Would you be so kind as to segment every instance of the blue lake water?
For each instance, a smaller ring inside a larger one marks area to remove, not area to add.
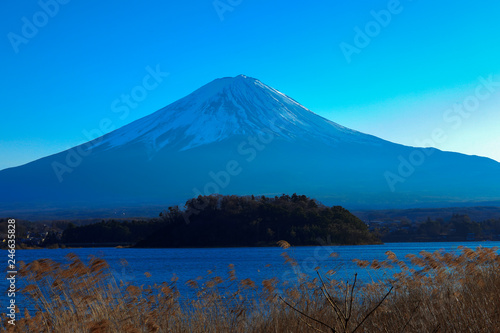
[[[286,252],[297,260],[299,272],[315,275],[315,267],[321,267],[320,271],[324,273],[332,269],[336,271],[335,279],[352,279],[356,272],[361,280],[380,279],[385,278],[382,271],[369,274],[354,263],[352,259],[369,260],[385,260],[385,251],[392,251],[402,260],[406,254],[417,254],[422,250],[433,252],[438,250],[457,251],[457,247],[461,245],[471,248],[481,247],[500,247],[500,242],[473,242],[389,243],[381,245],[347,246],[321,246],[293,247],[287,250],[277,247],[251,248],[170,249],[89,248],[69,249],[16,250],[16,260],[28,263],[37,259],[48,258],[61,262],[67,262],[65,256],[70,253],[75,253],[86,263],[90,255],[104,258],[110,265],[111,271],[116,280],[137,285],[152,285],[156,283],[169,282],[174,274],[179,278],[177,285],[182,294],[189,293],[186,281],[207,275],[209,269],[223,278],[228,277],[228,264],[234,264],[237,277],[241,279],[250,278],[259,284],[265,279],[276,277],[281,280],[293,280],[297,273],[290,266],[285,264],[281,253]],[[4,291],[0,297],[3,309],[8,299]],[[7,289],[7,282],[3,279],[2,291]],[[3,251],[5,263],[7,263],[7,251]],[[329,255],[334,252],[338,254],[335,258]],[[151,273],[150,277],[145,276],[145,272]],[[128,264],[124,265],[124,259]]]

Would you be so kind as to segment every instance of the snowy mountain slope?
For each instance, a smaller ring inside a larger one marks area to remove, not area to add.
[[[180,151],[224,140],[236,135],[254,135],[263,134],[264,130],[271,131],[279,137],[290,142],[306,140],[312,142],[319,140],[328,144],[339,142],[361,142],[377,144],[382,140],[349,129],[316,115],[289,97],[257,80],[243,75],[232,78],[224,78],[215,80],[176,102],[152,114],[123,127],[105,136],[103,140],[93,147],[108,149],[135,142],[149,143],[160,149],[168,145],[173,145]]]
[[[90,142],[18,167],[0,171],[0,216],[39,218],[77,211],[94,212],[109,208],[121,216],[137,215],[144,207],[181,204],[191,197],[213,193],[247,195],[276,195],[295,192],[308,195],[330,205],[337,204],[352,208],[391,208],[472,205],[487,201],[500,202],[500,163],[485,158],[400,145],[349,129],[317,115],[287,96],[255,79],[241,75],[236,77],[217,79],[164,108]],[[417,164],[407,162],[416,154],[424,158]]]

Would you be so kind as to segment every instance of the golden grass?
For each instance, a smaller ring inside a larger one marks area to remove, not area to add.
[[[272,279],[264,280],[260,286],[250,279],[238,279],[232,265],[228,266],[228,278],[222,278],[209,271],[206,277],[187,281],[197,296],[187,300],[182,298],[176,286],[177,279],[149,287],[129,285],[120,287],[113,278],[105,261],[93,257],[86,265],[75,255],[68,256],[69,263],[63,265],[47,259],[37,260],[20,268],[20,275],[28,284],[22,291],[32,303],[33,314],[26,310],[22,319],[17,320],[16,326],[9,325],[4,314],[0,328],[0,332],[125,332],[368,332],[500,332],[500,257],[495,249],[479,248],[475,249],[461,248],[460,254],[437,252],[431,253],[423,251],[417,256],[407,256],[413,265],[408,265],[389,250],[386,254],[387,259],[382,261],[356,261],[361,270],[388,270],[398,267],[398,271],[389,279],[360,284],[355,276],[349,281],[335,281],[332,275],[319,273],[315,278],[300,276],[296,285]],[[284,260],[294,268],[298,263],[285,252]],[[283,241],[280,246],[288,248],[289,244]]]

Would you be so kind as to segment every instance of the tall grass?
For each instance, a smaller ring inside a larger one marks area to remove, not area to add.
[[[4,314],[0,328],[2,332],[207,332],[500,332],[500,257],[495,249],[479,248],[475,249],[461,248],[460,253],[422,252],[418,256],[410,255],[403,262],[391,252],[386,253],[388,259],[381,261],[357,261],[360,270],[385,270],[394,274],[388,280],[360,283],[354,275],[350,281],[336,281],[332,275],[318,273],[316,277],[300,276],[297,285],[274,279],[264,280],[260,286],[250,279],[238,279],[232,265],[228,269],[226,279],[209,272],[205,278],[187,281],[195,296],[187,300],[179,292],[176,279],[162,284],[149,287],[117,284],[104,260],[94,257],[86,264],[75,255],[68,256],[68,263],[62,264],[46,259],[37,260],[21,267],[20,274],[27,284],[22,291],[30,302],[32,311],[26,310],[15,326],[9,325]],[[297,265],[294,259],[284,253],[287,265]],[[287,242],[280,242],[281,246],[288,247]]]

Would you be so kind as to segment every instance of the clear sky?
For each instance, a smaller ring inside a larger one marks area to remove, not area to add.
[[[299,1],[270,0],[98,1],[59,0],[23,1],[6,0],[0,13],[0,87],[1,96],[0,139],[0,169],[20,165],[88,141],[85,133],[97,133],[120,127],[171,103],[216,78],[243,74],[256,78],[288,95],[316,113],[345,126],[405,145],[432,145],[440,149],[484,156],[500,160],[500,6],[499,0],[469,1],[394,0],[388,1],[371,0]],[[137,100],[130,101],[128,114],[114,112],[122,102],[121,96],[135,91]],[[142,82],[150,71],[160,71],[157,81]],[[440,131],[440,141],[432,137],[435,131]],[[103,118],[109,123],[101,127]]]

